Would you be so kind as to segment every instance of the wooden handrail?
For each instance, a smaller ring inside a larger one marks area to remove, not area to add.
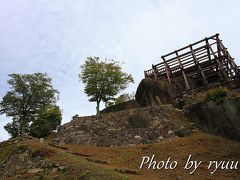
[[[189,83],[195,80],[193,79],[197,77],[197,81],[202,78],[202,83],[207,86],[214,81],[210,79],[212,78],[223,77],[219,74],[222,74],[224,78],[223,80],[228,81],[235,78],[240,76],[240,67],[235,64],[234,60],[231,56],[228,51],[224,46],[222,42],[219,38],[219,34],[215,34],[215,35],[208,37],[189,45],[162,56],[161,57],[163,61],[151,66],[153,68],[145,71],[144,72],[145,77],[156,78],[154,79],[163,78],[167,78],[169,84],[175,83],[180,81],[184,81],[186,89],[192,88],[192,84]]]
[[[178,49],[172,52],[162,56],[165,57],[170,55],[175,54],[175,51],[177,51],[178,52],[183,50],[189,48],[190,45],[193,46],[200,43],[205,41],[206,38],[203,39],[198,41],[194,43],[179,49]],[[218,37],[220,35],[218,33],[214,35],[207,38],[207,39],[211,39],[215,37]]]

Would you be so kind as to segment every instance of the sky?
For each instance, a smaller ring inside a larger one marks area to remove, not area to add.
[[[88,101],[88,97],[84,93],[84,87],[83,83],[79,81],[80,65],[90,56],[97,56],[102,59],[109,58],[122,62],[122,67],[125,72],[132,74],[135,83],[131,84],[124,92],[131,93],[136,90],[138,84],[144,76],[143,71],[151,68],[151,65],[161,62],[161,56],[181,47],[209,36],[220,33],[220,38],[228,49],[230,53],[235,59],[238,65],[240,65],[239,55],[240,49],[240,26],[239,22],[240,16],[240,1],[236,0],[197,0],[199,1],[188,0],[93,0],[0,0],[0,101],[9,89],[7,82],[9,73],[19,73],[24,74],[29,73],[42,72],[46,73],[51,77],[54,88],[60,92],[60,97],[58,104],[61,108],[63,112],[63,123],[70,121],[72,116],[76,114],[82,116],[95,114],[95,103]],[[2,115],[0,118],[0,141],[10,138],[3,126],[12,120]]]

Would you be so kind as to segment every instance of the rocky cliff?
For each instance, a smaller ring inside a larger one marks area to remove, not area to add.
[[[240,141],[240,97],[236,97],[238,98],[225,98],[219,105],[215,102],[211,101],[199,102],[185,107],[188,117],[199,127],[203,130],[208,133],[214,134],[233,139]]]

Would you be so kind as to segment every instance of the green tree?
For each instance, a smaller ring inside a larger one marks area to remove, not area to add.
[[[135,93],[133,92],[132,94],[124,93],[119,96],[116,98],[112,99],[112,100],[107,102],[105,105],[107,107],[108,107],[122,103],[127,101],[134,100],[135,98]]]
[[[14,137],[23,135],[29,133],[29,124],[37,120],[40,113],[44,110],[49,107],[55,106],[58,95],[58,93],[53,87],[51,83],[51,79],[46,74],[40,73],[36,73],[32,74],[9,74],[10,80],[8,80],[8,84],[10,85],[10,89],[3,98],[0,104],[0,114],[4,114],[8,117],[12,117],[13,122],[6,125],[5,128],[8,132],[10,134]]]
[[[15,120],[15,118],[13,118],[13,122],[12,123],[8,123],[8,124],[4,126],[4,128],[11,136],[15,138],[16,137],[20,136],[21,133],[20,130],[21,127],[19,121]]]
[[[30,126],[29,134],[34,137],[41,138],[39,137],[44,137],[48,135],[59,127],[61,124],[62,117],[60,108],[57,106],[53,107],[51,107],[44,110],[40,113],[36,121],[33,122]]]
[[[97,112],[98,115],[99,113],[99,106],[101,101],[105,102],[105,103],[109,101],[110,100],[122,90],[124,90],[130,82],[134,82],[132,76],[122,71],[122,69],[119,64],[119,63],[113,60],[110,60],[100,61],[99,57],[88,57],[85,62],[81,67],[81,72],[79,76],[82,81],[85,85],[84,91],[90,99],[88,100],[91,102],[96,102],[97,104],[96,108]]]

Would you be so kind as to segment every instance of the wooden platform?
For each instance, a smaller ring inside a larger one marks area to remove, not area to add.
[[[163,61],[155,65],[152,65],[151,69],[144,71],[145,78],[163,79],[161,78],[167,79],[169,84],[180,83],[184,83],[186,90],[188,90],[202,87],[217,83],[221,83],[234,80],[240,77],[240,68],[236,64],[227,49],[219,38],[219,33],[210,37],[201,40],[165,55],[161,57]]]

